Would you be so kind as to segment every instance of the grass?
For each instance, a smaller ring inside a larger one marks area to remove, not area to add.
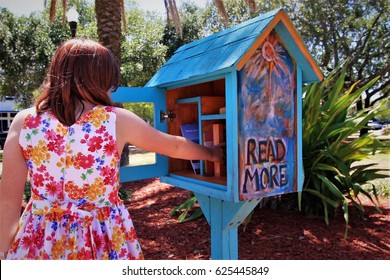
[[[371,181],[369,182],[372,184],[366,184],[362,186],[363,189],[369,193],[369,194],[374,195],[374,191],[372,187],[373,184],[375,187],[375,191],[378,197],[389,198],[390,196],[390,177],[387,178],[379,179]]]
[[[387,169],[380,173],[389,176],[390,176],[390,154],[382,153],[376,153],[376,154],[371,156],[367,159],[363,161],[363,164],[369,164],[376,163],[377,165],[372,168],[374,168]]]
[[[362,188],[370,194],[375,196],[373,186],[375,186],[375,191],[378,197],[386,197],[384,198],[390,197],[390,154],[385,152],[378,152],[374,155],[372,155],[365,160],[359,163],[362,164],[377,164],[371,168],[378,169],[383,169],[383,171],[378,173],[383,174],[388,176],[387,178],[377,179],[373,180],[368,184],[363,185]],[[381,143],[385,143],[388,149],[390,146],[390,141],[386,140]]]

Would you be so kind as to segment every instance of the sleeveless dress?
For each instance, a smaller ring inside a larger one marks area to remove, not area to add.
[[[20,219],[18,231],[8,253],[7,259],[144,259],[130,215],[118,195],[119,186],[119,166],[120,156],[116,146],[116,116],[115,107],[97,105],[86,113],[73,125],[64,127],[51,112],[46,112],[38,116],[33,110],[26,116],[19,140],[28,168],[32,195]]]

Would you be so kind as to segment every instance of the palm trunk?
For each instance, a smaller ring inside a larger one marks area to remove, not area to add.
[[[177,9],[176,1],[174,0],[164,0],[165,9],[166,9],[167,18],[167,22],[168,26],[171,26],[172,20],[174,25],[176,31],[180,36],[182,39],[182,27],[180,18],[179,13]]]
[[[121,45],[121,20],[124,15],[124,0],[95,0],[95,8],[97,23],[97,30],[100,43],[106,47],[111,50],[116,57],[119,63],[121,62],[121,53],[120,49]],[[129,164],[129,151],[127,143],[124,147],[121,157],[120,164],[121,166],[125,166]]]
[[[225,7],[222,0],[214,0],[214,3],[217,8],[217,9],[219,13],[222,17],[224,26],[227,27],[229,22],[229,18]]]
[[[95,8],[97,23],[97,30],[99,41],[105,46],[110,49],[120,62],[121,32],[121,19],[123,0],[95,0]]]

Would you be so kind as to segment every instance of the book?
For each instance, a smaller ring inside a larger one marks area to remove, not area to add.
[[[213,131],[208,131],[203,133],[203,145],[207,147],[210,147],[214,145],[213,140]],[[214,166],[213,162],[208,161],[204,161],[204,175],[207,176],[213,176],[214,174]]]
[[[198,124],[183,124],[185,125],[180,125],[180,129],[183,137],[190,140],[195,143],[199,144],[199,129]],[[195,174],[200,174],[200,161],[198,160],[191,160],[191,165]]]
[[[213,143],[214,145],[218,145],[223,143],[225,142],[225,138],[224,125],[220,124],[213,124]],[[226,166],[221,162],[214,162],[214,175],[217,177],[226,176]]]

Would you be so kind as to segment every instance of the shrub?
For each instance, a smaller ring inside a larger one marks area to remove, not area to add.
[[[387,177],[380,173],[381,169],[372,168],[375,164],[359,165],[359,161],[365,159],[370,155],[384,148],[374,134],[365,134],[359,137],[353,138],[360,130],[367,127],[368,120],[383,112],[382,108],[385,102],[378,106],[360,111],[351,116],[351,109],[355,107],[362,94],[376,82],[379,77],[374,79],[364,87],[357,89],[357,82],[348,89],[344,91],[345,69],[339,67],[320,83],[311,84],[304,89],[302,131],[303,129],[303,161],[305,176],[303,192],[299,194],[300,207],[306,212],[324,216],[325,222],[329,225],[329,216],[334,214],[337,207],[341,206],[346,224],[345,236],[347,236],[349,213],[348,207],[350,202],[363,213],[363,206],[358,197],[359,193],[367,196],[376,206],[379,212],[375,188],[372,184],[373,192],[369,192],[361,186],[372,180]]]

